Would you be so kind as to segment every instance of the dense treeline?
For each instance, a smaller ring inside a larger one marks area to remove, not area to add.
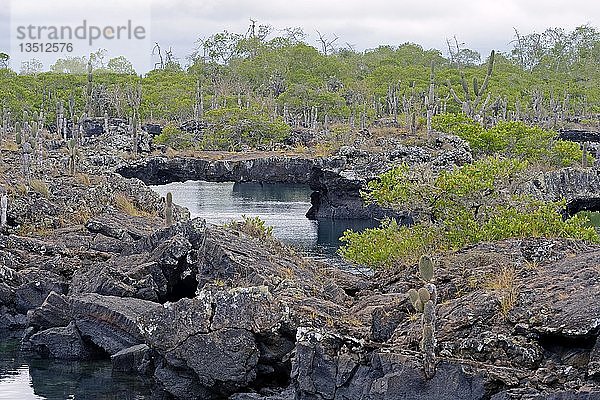
[[[459,45],[458,41],[449,41],[447,58],[438,50],[425,50],[419,45],[408,43],[397,46],[383,46],[362,52],[339,48],[324,40],[321,50],[307,44],[299,30],[287,30],[286,34],[273,37],[268,27],[260,26],[245,35],[223,32],[201,41],[196,52],[189,57],[189,65],[184,68],[168,53],[161,53],[156,68],[141,78],[134,74],[130,63],[121,57],[104,62],[102,51],[89,57],[60,60],[47,72],[24,69],[20,75],[7,68],[0,70],[0,100],[15,115],[20,115],[24,109],[33,112],[43,109],[51,122],[58,101],[68,102],[71,97],[79,113],[84,113],[87,63],[93,61],[93,114],[128,117],[132,112],[127,89],[142,85],[142,100],[139,112],[143,120],[179,121],[202,118],[207,111],[219,109],[248,109],[268,120],[279,117],[290,126],[315,127],[341,121],[360,129],[376,119],[387,118],[410,128],[423,123],[428,108],[434,113],[457,112],[465,108],[456,100],[467,101],[465,88],[474,98],[480,90],[480,99],[471,116],[489,121],[518,119],[554,127],[573,117],[592,118],[600,109],[600,32],[590,26],[582,26],[569,33],[561,29],[549,29],[543,33],[523,35],[516,31],[511,52],[494,56],[493,72],[485,88],[483,83],[489,64],[476,53]]]

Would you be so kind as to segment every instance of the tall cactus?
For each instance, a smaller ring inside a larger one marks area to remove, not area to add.
[[[104,116],[104,134],[107,135],[108,135],[109,125],[109,120],[108,113],[105,109]]]
[[[173,223],[173,208],[172,193],[168,192],[166,196],[166,197],[165,218],[167,226],[171,226]]]
[[[422,313],[421,319],[422,333],[422,337],[420,347],[423,354],[423,365],[426,378],[430,379],[435,375],[436,363],[436,357],[435,353],[436,349],[435,329],[436,317],[437,293],[436,287],[432,282],[434,275],[434,263],[428,256],[424,255],[419,259],[419,274],[425,285],[417,290],[412,288],[408,292],[409,300],[417,312]]]
[[[132,118],[132,128],[131,126],[132,134],[132,150],[134,157],[137,157],[138,153],[139,142],[138,123],[138,117],[137,112],[134,112],[134,114]]]
[[[4,189],[2,189],[0,199],[0,229],[6,227],[7,225],[7,220],[8,200],[8,196]]]
[[[460,82],[464,96],[464,100],[460,98],[454,90],[449,79],[447,83],[450,93],[455,101],[460,104],[463,112],[465,114],[469,117],[474,117],[477,112],[482,111],[479,110],[483,96],[486,92],[493,70],[495,55],[495,51],[492,50],[488,59],[487,68],[487,72],[482,85],[480,87],[476,77],[473,78],[473,83],[472,94],[466,79],[462,67],[458,64],[458,68],[460,76]],[[483,105],[487,102],[486,100]]]
[[[91,59],[89,59],[87,67],[87,73],[86,96],[86,108],[85,112],[89,117],[93,117],[94,115],[93,107],[92,102],[93,80],[92,66]]]
[[[58,102],[57,100],[56,117],[56,122],[57,134],[59,137],[63,137],[65,140],[67,139],[66,132],[63,131],[64,119],[64,109],[63,102],[59,100]]]
[[[69,175],[74,175],[76,171],[77,167],[77,161],[81,158],[81,154],[76,141],[73,137],[67,143],[67,147],[69,155],[68,162]]]
[[[426,113],[427,133],[431,134],[433,130],[432,127],[432,118],[434,114],[435,110],[435,65],[434,61],[431,61],[430,79],[429,90],[427,95],[425,98]]]

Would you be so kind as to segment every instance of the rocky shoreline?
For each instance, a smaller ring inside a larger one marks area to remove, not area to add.
[[[3,186],[9,189],[8,227],[0,234],[0,329],[25,330],[22,347],[41,356],[65,360],[111,359],[113,370],[152,378],[165,399],[415,399],[600,399],[600,346],[597,340],[600,330],[600,247],[570,240],[516,239],[481,244],[435,257],[437,366],[434,376],[428,380],[423,370],[421,319],[406,296],[409,289],[422,285],[416,266],[376,272],[374,276],[355,275],[304,257],[272,238],[254,237],[237,228],[212,226],[199,219],[190,220],[188,210],[175,208],[175,224],[165,226],[165,202],[142,183],[161,183],[193,179],[303,183],[314,189],[314,216],[343,218],[359,211],[374,217],[376,210],[364,211],[358,193],[364,182],[395,162],[428,162],[436,169],[470,161],[470,153],[453,137],[441,135],[432,150],[398,148],[395,154],[365,154],[353,148],[345,148],[335,157],[317,160],[281,156],[216,160],[151,156],[132,162],[116,156],[99,161],[92,150],[80,174],[72,176],[64,172],[64,154],[53,150],[38,173],[48,190],[20,188],[19,160],[17,152],[3,151]],[[566,196],[570,203],[595,200],[598,170],[564,170],[545,174],[525,189],[541,197]],[[131,209],[128,214],[115,196],[125,197]]]

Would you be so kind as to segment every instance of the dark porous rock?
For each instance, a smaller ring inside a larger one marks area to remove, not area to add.
[[[62,293],[66,292],[64,283],[51,280],[35,280],[24,284],[15,289],[15,301],[16,309],[21,313],[26,314],[28,310],[41,306],[44,301],[51,292]]]
[[[72,311],[70,303],[65,295],[52,291],[40,306],[31,310],[27,314],[28,322],[29,326],[35,327],[36,329],[43,330],[55,327],[62,327],[68,325],[71,320]]]
[[[587,142],[591,142],[600,143],[600,132],[596,131],[579,129],[560,129],[558,139],[582,143]]]
[[[0,305],[11,307],[15,304],[15,292],[13,288],[7,284],[5,283],[0,283]]]
[[[256,368],[259,356],[254,337],[250,332],[242,329],[226,329],[205,334],[200,334],[187,338],[174,349],[165,354],[166,361],[175,366],[182,363],[192,369],[196,373],[199,384],[217,395],[227,395],[246,387],[256,378]]]
[[[478,400],[484,398],[486,391],[486,380],[481,373],[475,371],[467,372],[460,364],[444,362],[438,364],[435,376],[429,380],[425,378],[419,357],[414,354],[379,351],[363,346],[360,342],[348,337],[342,337],[318,331],[301,329],[298,334],[298,339],[292,374],[295,385],[296,399],[367,399],[371,400],[384,399],[451,399]]]
[[[70,294],[96,293],[108,296],[131,297],[152,301],[163,299],[167,292],[167,281],[157,264],[152,262],[146,262],[144,257],[126,257],[128,258],[112,259],[103,266],[97,264],[83,267],[74,274],[70,290]]]
[[[99,136],[104,133],[104,126],[105,124],[103,119],[99,118],[85,118],[79,123],[81,124],[84,136],[88,137],[93,136]]]
[[[153,136],[161,135],[162,131],[162,127],[158,124],[148,123],[141,125],[141,128],[149,134]]]
[[[138,322],[139,318],[145,314],[158,312],[163,308],[160,304],[133,298],[122,298],[111,296],[104,296],[96,294],[84,294],[72,297],[73,317],[83,338],[93,343],[110,355],[116,354],[120,351],[133,346],[144,343],[143,329]]]
[[[241,393],[235,394],[229,397],[229,400],[290,400],[296,398],[294,393],[293,388],[288,388],[279,392],[267,389],[263,390],[259,393]]]
[[[136,373],[145,375],[149,373],[153,365],[153,351],[145,344],[139,344],[120,351],[111,356],[111,360],[113,371],[133,373]]]
[[[235,288],[225,291],[218,291],[211,293],[214,313],[212,317],[211,329],[215,330],[237,328],[244,329],[256,333],[263,333],[270,332],[276,329],[282,319],[283,311],[273,297],[266,286],[259,287]],[[202,292],[199,295],[200,299],[206,295]]]
[[[24,329],[27,325],[27,319],[26,315],[15,313],[8,309],[4,306],[0,306],[0,330],[13,330]]]
[[[387,309],[383,307],[378,307],[373,310],[372,316],[371,335],[373,341],[378,342],[384,342],[390,339],[401,321],[406,319],[406,314],[400,311],[393,309]]]
[[[23,282],[17,272],[13,269],[5,265],[10,263],[10,260],[4,258],[4,257],[9,258],[9,254],[0,251],[0,255],[3,256],[1,260],[2,264],[0,264],[0,282],[13,285],[14,286],[19,284]]]
[[[600,325],[600,302],[589,301],[600,297],[600,272],[597,267],[600,263],[600,251],[596,250],[542,265],[536,268],[527,280],[521,283],[519,301],[509,315],[511,322],[519,324],[524,329],[541,335],[556,336],[567,338],[584,338],[588,336],[596,336]]]
[[[265,286],[224,290],[215,288],[202,290],[194,299],[182,299],[174,303],[168,303],[159,310],[147,314],[138,321],[145,338],[145,342],[165,359],[162,369],[167,369],[176,376],[188,368],[188,372],[183,374],[183,382],[174,384],[176,388],[187,387],[187,378],[192,372],[201,388],[212,396],[226,396],[252,384],[258,377],[275,373],[275,367],[281,372],[283,360],[287,356],[294,346],[277,339],[277,333],[282,319],[281,310]],[[271,370],[265,371],[261,366],[274,365]],[[172,390],[165,386],[166,390],[176,395]],[[265,340],[259,346],[257,340]]]
[[[73,321],[67,327],[57,327],[44,330],[33,335],[29,339],[30,345],[40,354],[46,357],[67,360],[84,360],[88,359],[93,355],[83,341],[77,328]]]
[[[177,399],[196,400],[211,400],[219,398],[215,394],[199,384],[198,378],[194,372],[184,367],[180,368],[176,368],[166,363],[162,363],[155,369],[153,377],[164,390],[169,393]]]
[[[126,242],[132,242],[148,235],[152,232],[152,226],[148,225],[147,221],[139,218],[113,212],[109,213],[107,212],[91,218],[85,225],[88,230],[93,233],[99,233],[105,236],[120,240]]]
[[[122,252],[130,243],[111,237],[104,236],[103,234],[97,234],[94,238],[90,245],[90,249],[98,252],[110,254],[110,253],[117,254]]]
[[[524,388],[526,389],[511,389],[497,393],[490,398],[490,400],[600,400],[600,391],[594,390],[568,391],[563,391],[552,393],[543,393],[530,388],[530,389]]]

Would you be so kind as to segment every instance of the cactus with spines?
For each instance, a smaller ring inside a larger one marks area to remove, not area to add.
[[[4,189],[3,188],[1,193],[0,200],[0,229],[6,227],[7,225],[7,220],[8,200],[8,196]]]
[[[436,361],[435,351],[436,347],[435,331],[437,296],[437,291],[435,286],[432,282],[434,275],[434,265],[433,260],[424,254],[419,261],[419,274],[425,285],[418,289],[409,289],[408,296],[410,302],[417,312],[421,314],[422,339],[420,345],[421,350],[423,354],[423,363],[425,375],[427,379],[431,379],[435,375]]]
[[[10,113],[7,107],[3,105],[2,114],[2,128],[0,132],[0,143],[5,137],[6,139],[9,129],[10,117]]]
[[[477,113],[482,111],[487,100],[482,103],[483,97],[487,90],[489,81],[492,75],[495,57],[495,51],[492,50],[488,59],[487,66],[487,72],[483,82],[480,86],[476,77],[473,78],[472,93],[466,80],[463,68],[457,63],[460,79],[461,86],[464,96],[464,101],[459,97],[453,88],[450,80],[447,80],[447,85],[450,93],[455,102],[461,105],[463,113],[472,118]]]
[[[15,135],[15,143],[19,146],[21,145],[23,141],[22,136],[20,130],[21,129],[17,126],[18,124],[17,122],[15,129],[16,130]]]
[[[427,133],[431,134],[433,130],[432,125],[432,119],[435,112],[436,107],[435,100],[435,63],[432,59],[431,63],[429,91],[425,97],[426,115]]]
[[[32,146],[30,142],[25,140],[21,140],[22,164],[22,173],[25,178],[29,182],[31,175],[31,158],[33,151]]]
[[[37,120],[40,131],[44,129],[44,118],[45,118],[44,114],[42,110],[41,109],[38,115],[38,120]]]
[[[62,137],[66,140],[66,132],[63,132],[64,116],[64,109],[63,102],[61,101],[57,101],[56,120],[57,136]]]
[[[109,124],[108,112],[105,109],[104,116],[104,134],[106,135],[108,134]]]
[[[43,140],[42,131],[37,121],[33,121],[31,124],[31,132],[29,140],[33,150],[33,157],[37,164],[37,170],[41,172],[42,166],[42,162],[43,150],[42,152]]]
[[[75,106],[75,102],[73,94],[71,93],[69,97],[68,104],[69,116],[71,120],[70,129],[71,133],[71,137],[75,138],[76,136],[76,123]]]
[[[166,224],[167,226],[171,226],[173,223],[173,206],[172,193],[168,192],[166,196],[165,216]]]
[[[68,160],[68,167],[70,175],[74,175],[76,171],[78,162],[81,158],[81,153],[78,147],[77,142],[73,137],[67,143],[67,148],[69,157]]]
[[[93,83],[93,78],[92,65],[91,60],[88,61],[87,72],[86,97],[86,109],[85,111],[88,116],[92,117],[94,116],[93,109],[92,101]]]
[[[134,157],[137,157],[138,153],[139,140],[138,129],[138,119],[137,112],[134,112],[132,119],[131,132],[132,130],[132,150]]]

